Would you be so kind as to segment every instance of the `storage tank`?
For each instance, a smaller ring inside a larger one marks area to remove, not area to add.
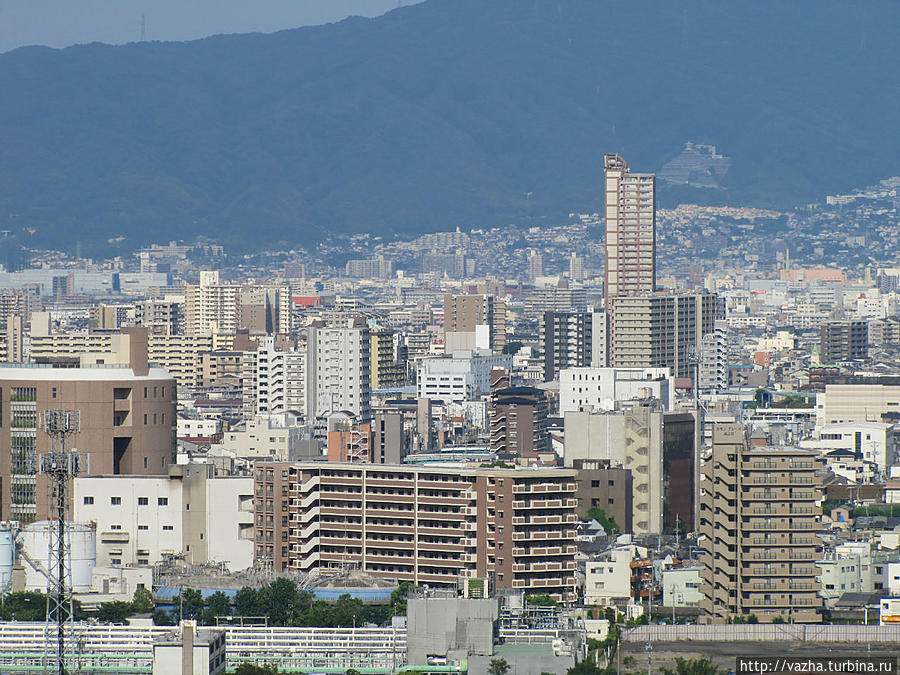
[[[76,592],[90,591],[92,587],[92,573],[96,563],[96,531],[94,526],[78,523],[67,523],[68,548],[70,552],[70,561],[72,590]],[[40,521],[23,526],[20,536],[23,554],[44,570],[48,568],[51,528],[57,528],[57,521]],[[45,591],[47,587],[47,577],[26,560],[23,560],[26,590],[38,590]]]
[[[10,581],[13,566],[15,559],[15,546],[14,535],[11,526],[7,523],[0,523],[0,592],[6,590]]]

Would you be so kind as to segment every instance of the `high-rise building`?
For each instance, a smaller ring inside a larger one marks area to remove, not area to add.
[[[864,320],[847,320],[845,321],[831,321],[823,324],[820,330],[820,359],[822,364],[831,364],[844,361],[868,359],[868,322]]]
[[[656,290],[655,241],[655,175],[631,173],[624,159],[616,154],[606,154],[605,159],[606,285],[607,303],[610,298],[651,293]]]
[[[471,295],[448,295],[444,296],[444,332],[476,332],[476,326],[488,326],[490,333],[489,340],[491,349],[501,352],[506,343],[506,310],[505,303],[490,295],[483,294]]]
[[[220,283],[218,271],[200,271],[199,284],[188,284],[185,288],[185,330],[188,335],[204,335],[217,332],[234,334],[238,327],[238,306],[240,302],[241,288],[235,285]]]
[[[242,352],[241,380],[243,391],[243,405],[245,417],[291,412],[306,415],[306,352],[293,350],[287,345],[280,349],[272,335],[260,338],[258,349]]]
[[[339,411],[350,411],[361,424],[370,420],[370,333],[363,320],[349,320],[347,328],[310,328],[307,345],[307,376],[306,401],[307,419],[310,423],[317,418]]]
[[[544,276],[543,265],[543,255],[536,251],[530,250],[527,257],[528,269],[528,282],[533,283],[539,277]]]
[[[549,436],[547,428],[548,404],[544,391],[533,387],[510,386],[508,371],[501,369],[496,369],[491,372],[490,429],[491,451],[502,459],[511,459],[535,457],[543,453],[549,453],[551,449]]]
[[[729,344],[729,326],[725,320],[716,320],[713,331],[702,336],[699,354],[699,391],[710,392],[722,390],[728,386]]]
[[[175,334],[183,332],[184,326],[184,307],[183,303],[171,300],[151,299],[144,299],[135,303],[135,324],[147,327],[153,332],[168,334]]]
[[[592,364],[594,343],[593,338],[594,317],[592,313],[560,312],[547,311],[543,315],[540,328],[540,339],[543,349],[544,373],[544,381],[552,381],[557,378],[560,370],[572,367],[587,367]]]
[[[626,368],[645,367],[669,367],[675,377],[694,377],[694,367],[700,355],[703,336],[714,332],[716,319],[724,319],[724,307],[718,295],[704,292],[674,292],[612,297],[611,302],[609,341],[609,366]]]
[[[403,386],[406,379],[406,364],[397,360],[397,352],[395,344],[396,332],[389,330],[380,329],[370,331],[370,367],[371,389],[379,389]]]
[[[6,431],[0,434],[0,518],[28,521],[47,516],[47,491],[43,476],[37,475],[38,455],[50,451],[50,438],[41,428],[42,412],[53,409],[78,410],[81,414],[81,431],[72,437],[71,446],[88,455],[91,474],[166,474],[171,460],[175,414],[175,381],[164,369],[148,367],[146,331],[139,328],[126,329],[130,336],[129,363],[107,364],[102,368],[0,367],[0,427]]]
[[[573,252],[570,256],[569,261],[569,277],[572,282],[582,282],[585,276],[584,267],[584,258]]]
[[[816,451],[792,448],[748,447],[742,424],[722,424],[714,425],[711,454],[701,469],[700,515],[703,609],[707,623],[724,623],[733,618],[754,615],[760,623],[776,621],[814,623],[820,620],[817,610],[822,607],[815,563],[821,556],[822,544],[818,536],[821,492],[816,474],[823,464]]]
[[[493,574],[497,587],[515,589],[530,594],[548,594],[559,600],[575,600],[575,572],[576,472],[571,469],[505,469],[311,462],[291,464],[256,464],[256,561],[271,560],[275,569],[301,572],[342,570],[351,563],[367,574],[438,588],[456,588],[460,578],[484,578]]]

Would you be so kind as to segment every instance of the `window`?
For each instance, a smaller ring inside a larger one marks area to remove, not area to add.
[[[145,457],[143,459],[143,466],[146,470],[148,467],[148,459],[149,458]]]
[[[592,480],[591,483],[591,487],[594,488],[599,488],[600,486],[600,481],[598,480]]]
[[[121,505],[121,497],[117,496],[115,496],[110,498],[110,504],[114,506]]]
[[[185,505],[185,510],[188,511],[190,510],[190,505],[189,503]]]
[[[94,497],[92,496],[85,496],[82,502],[86,505],[93,505],[94,503]]]
[[[158,500],[158,505],[161,506],[167,506],[168,504],[168,498],[166,497],[159,497]]]
[[[148,530],[148,526],[146,525],[140,525],[139,523],[138,528],[139,531],[144,531]]]
[[[162,528],[163,531],[171,531],[174,529],[173,525],[163,525]]]
[[[56,399],[57,397],[57,388],[55,387],[54,386],[51,390],[51,398]]]
[[[122,528],[121,524],[114,524],[110,525],[110,530],[120,531]]]
[[[138,506],[147,506],[149,503],[149,499],[146,497],[138,497]]]
[[[121,566],[121,558],[112,558],[111,556],[110,561],[110,565],[113,566]]]

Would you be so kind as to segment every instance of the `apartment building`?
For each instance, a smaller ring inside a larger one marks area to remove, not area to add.
[[[510,386],[508,371],[496,369],[491,373],[492,381],[489,412],[490,420],[490,451],[502,459],[513,460],[521,458],[532,458],[551,452],[550,440],[547,428],[548,402],[544,391],[533,387]]]
[[[701,470],[700,520],[702,577],[704,599],[701,604],[706,622],[724,623],[731,617],[754,615],[761,623],[777,620],[814,623],[820,620],[819,611],[822,606],[815,562],[821,558],[822,544],[818,536],[821,492],[816,473],[823,463],[814,451],[791,448],[748,447],[742,425],[721,423],[714,426],[711,453]]]
[[[146,330],[132,327],[128,334],[131,340],[129,350],[130,364],[106,364],[102,367],[52,367],[33,364],[0,366],[0,513],[0,518],[28,522],[46,516],[47,496],[45,477],[37,474],[38,455],[50,451],[50,439],[41,426],[42,412],[53,409],[78,410],[81,414],[81,430],[71,438],[71,446],[88,455],[91,474],[166,474],[171,460],[176,420],[174,402],[176,381],[163,369],[148,367]]]
[[[241,288],[235,285],[220,283],[218,271],[200,271],[199,284],[188,284],[185,288],[185,332],[189,335],[204,335],[217,332],[234,334],[238,327],[238,307],[240,303]]]
[[[243,392],[243,405],[245,417],[291,411],[301,415],[306,414],[306,368],[307,352],[278,347],[274,336],[260,337],[258,349],[242,352],[241,377]]]
[[[580,517],[584,517],[590,508],[602,508],[608,517],[613,518],[620,529],[620,533],[633,533],[633,514],[634,484],[631,471],[620,467],[612,466],[611,460],[585,459],[577,459],[571,463],[577,471],[576,479],[578,507],[577,512]]]
[[[158,476],[127,475],[76,477],[73,482],[72,512],[74,522],[95,523],[97,534],[97,563],[102,566],[145,566],[157,564],[167,555],[183,556],[189,564],[222,563],[231,571],[246,569],[253,564],[253,478],[236,476],[215,477],[212,464],[189,464],[170,467],[168,475]]]
[[[714,332],[716,320],[724,318],[724,306],[718,295],[704,292],[675,292],[671,293],[647,293],[640,295],[614,297],[610,299],[609,364],[615,367],[668,367],[676,377],[695,377],[694,367],[701,350],[703,336]]]
[[[656,289],[655,240],[655,175],[631,173],[625,160],[617,154],[608,154],[604,156],[605,166],[605,204],[606,294],[607,302],[614,297],[653,293]]]
[[[444,296],[444,333],[453,332],[476,333],[476,326],[489,326],[489,347],[496,351],[502,351],[506,343],[506,310],[505,303],[491,295],[482,294],[472,295],[449,295]]]
[[[820,359],[822,364],[831,364],[846,361],[868,359],[868,322],[864,320],[846,320],[844,321],[830,321],[823,324],[820,330]]]
[[[184,302],[170,299],[151,299],[138,300],[135,304],[135,324],[147,327],[152,332],[174,335],[183,332],[184,324]]]
[[[370,389],[377,389],[399,387],[406,383],[406,364],[397,359],[397,351],[395,345],[396,332],[389,330],[370,330]]]
[[[543,351],[544,373],[544,381],[548,382],[556,379],[562,369],[573,367],[590,367],[594,361],[595,347],[593,337],[594,313],[554,312],[545,312],[542,317],[539,336]]]
[[[307,376],[306,401],[307,421],[339,411],[349,411],[361,422],[368,422],[371,416],[370,405],[371,378],[370,367],[370,332],[363,321],[350,319],[346,328],[310,328],[307,345]]]
[[[436,587],[455,588],[460,577],[485,577],[495,573],[497,586],[568,600],[575,599],[575,470],[555,469],[539,470],[479,469],[330,463],[264,464],[256,465],[256,560],[271,560],[277,570],[333,573],[352,565],[371,575]]]

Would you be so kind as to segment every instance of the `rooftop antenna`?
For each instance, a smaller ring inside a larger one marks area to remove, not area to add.
[[[50,438],[50,452],[40,456],[40,472],[49,476],[50,506],[55,508],[55,523],[52,518],[48,524],[49,553],[47,574],[48,580],[47,605],[45,627],[44,672],[48,674],[48,667],[53,661],[52,655],[55,650],[58,675],[66,675],[66,628],[71,633],[73,617],[72,578],[70,542],[71,538],[66,518],[67,492],[71,478],[79,472],[83,459],[78,453],[69,450],[69,440],[81,429],[81,416],[78,410],[50,409],[42,413],[42,427]],[[51,629],[52,623],[56,626],[55,640]]]
[[[146,42],[147,38],[146,37],[146,23],[145,14],[141,13],[140,34],[140,42]]]

